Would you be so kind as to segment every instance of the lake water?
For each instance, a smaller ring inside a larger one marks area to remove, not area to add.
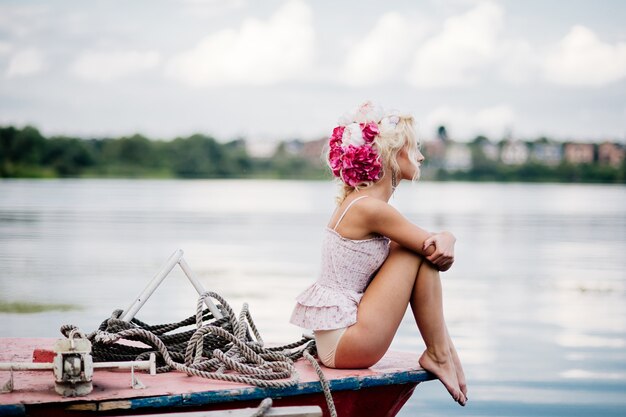
[[[439,382],[420,384],[400,415],[405,416],[626,416],[626,186],[532,184],[422,183],[416,185],[402,184],[391,202],[411,220],[429,231],[450,230],[458,237],[454,268],[442,275],[446,318],[465,366],[469,387],[469,405],[464,409],[455,405]],[[60,324],[73,323],[90,332],[116,308],[126,308],[176,249],[183,249],[187,261],[205,287],[223,295],[237,311],[247,301],[265,340],[285,343],[298,339],[301,331],[288,323],[295,296],[312,282],[317,273],[322,232],[334,204],[335,187],[332,183],[290,181],[0,180],[0,301],[23,301],[77,304],[82,310],[28,314],[0,314],[0,336],[58,337]],[[138,314],[142,320],[155,323],[179,320],[194,313],[196,294],[178,267]],[[392,348],[422,352],[423,345],[411,317],[407,313]]]

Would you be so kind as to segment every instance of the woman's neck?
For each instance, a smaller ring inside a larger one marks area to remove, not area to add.
[[[357,194],[366,194],[371,197],[372,197],[388,202],[392,195],[395,190],[392,184],[390,176],[384,176],[380,181],[376,183],[369,187],[356,191]]]

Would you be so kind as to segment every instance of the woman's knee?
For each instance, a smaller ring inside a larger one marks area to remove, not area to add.
[[[392,259],[399,258],[405,259],[412,262],[415,262],[418,266],[422,264],[425,258],[420,254],[413,251],[395,242],[390,242],[390,250],[388,260]]]

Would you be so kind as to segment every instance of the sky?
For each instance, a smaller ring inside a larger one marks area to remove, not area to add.
[[[252,0],[42,1],[0,1],[0,125],[34,125],[45,134],[96,137],[142,134],[160,140],[202,132],[223,141],[242,137],[259,143],[296,138],[307,140],[327,136],[343,113],[370,99],[384,108],[414,115],[421,139],[433,137],[438,125],[446,125],[450,138],[464,142],[480,134],[496,140],[506,137],[530,139],[546,136],[561,140],[626,142],[626,2],[619,0],[501,0],[314,1],[298,0]]]

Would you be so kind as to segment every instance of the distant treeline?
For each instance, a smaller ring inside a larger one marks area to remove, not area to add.
[[[284,146],[279,146],[273,156],[265,158],[254,158],[249,155],[243,140],[220,143],[211,137],[199,134],[167,141],[152,140],[140,135],[117,138],[85,139],[65,136],[44,137],[36,128],[29,126],[20,129],[10,126],[0,128],[0,177],[8,178],[99,177],[164,178],[323,178],[327,171],[319,164],[286,152]]]
[[[221,143],[209,136],[198,134],[166,141],[150,139],[140,135],[126,137],[87,139],[63,136],[44,137],[35,127],[16,128],[8,126],[0,128],[0,178],[108,177],[131,178],[243,178],[326,179],[332,177],[319,156],[325,140],[308,143],[316,145],[307,149],[306,143],[297,140],[281,143],[271,156],[262,158],[249,155],[244,139]],[[425,147],[426,160],[422,177],[429,180],[500,181],[626,183],[626,160],[619,166],[594,163],[570,163],[564,159],[558,163],[549,165],[530,160],[522,164],[513,165],[504,163],[499,159],[487,158],[484,150],[489,141],[483,137],[479,137],[464,146],[468,149],[468,165],[463,169],[455,169],[446,166],[445,157]],[[525,145],[531,147],[548,142],[545,138]],[[505,145],[504,141],[496,145],[501,148]]]
[[[470,181],[493,182],[551,182],[574,183],[626,183],[626,168],[595,164],[574,164],[564,161],[555,166],[550,166],[531,161],[517,166],[506,165],[501,163],[489,161],[485,163],[477,164],[467,171],[450,171],[440,168],[425,167],[427,174],[423,178],[445,181]]]

